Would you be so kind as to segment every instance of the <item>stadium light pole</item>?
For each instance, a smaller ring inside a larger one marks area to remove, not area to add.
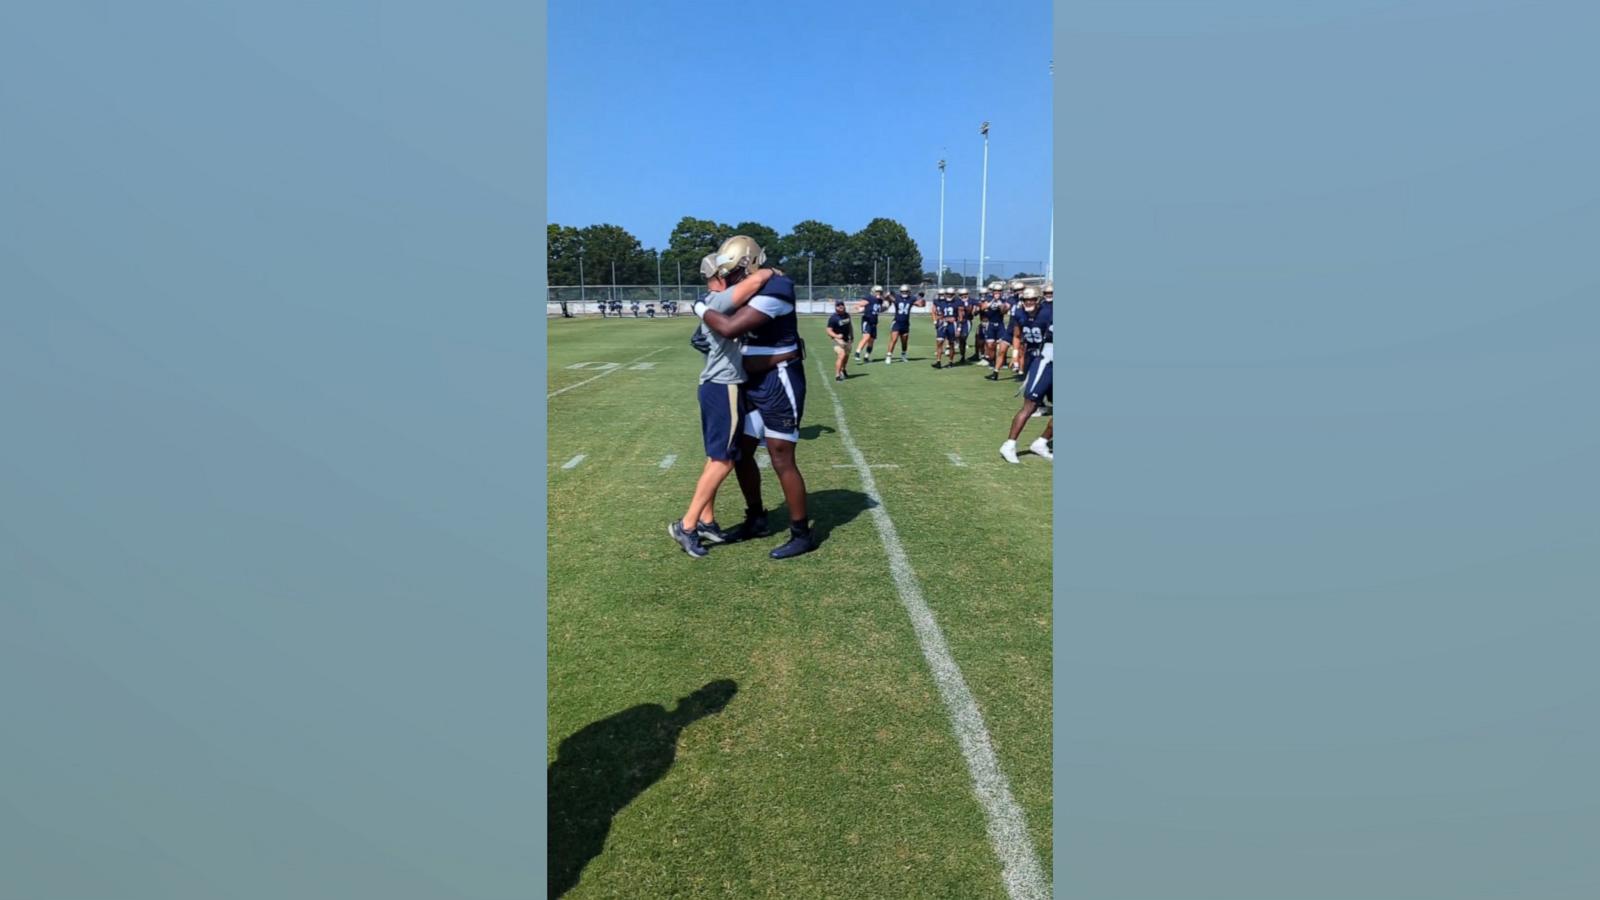
[[[579,248],[580,266],[580,303],[586,302],[586,296],[584,284],[584,271],[583,267],[584,255],[585,250],[581,247]]]
[[[664,296],[661,269],[661,263],[660,252],[658,249],[656,252],[657,259],[658,281],[658,303],[664,303]]]
[[[814,252],[807,251],[808,269],[808,303],[814,303],[813,285],[812,276],[812,265],[814,258]]]
[[[616,291],[617,285],[615,260],[611,261],[611,272],[612,276],[611,283],[611,295],[614,300],[617,295]]]
[[[873,266],[873,283],[878,285],[877,270],[877,261],[874,257]]]
[[[675,302],[682,302],[682,296],[681,260],[674,259],[677,273],[677,286],[675,294]]]
[[[940,195],[939,259],[936,277],[938,286],[942,287],[943,279],[944,222],[945,210],[945,195],[946,163],[945,159],[940,159],[938,164],[941,188]]]
[[[986,226],[986,204],[987,172],[989,121],[983,121],[980,131],[983,136],[984,147],[983,160],[980,223],[980,252],[977,283],[980,287],[983,282],[983,266],[987,258],[985,254]]]

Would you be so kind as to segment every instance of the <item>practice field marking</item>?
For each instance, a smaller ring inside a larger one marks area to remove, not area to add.
[[[546,399],[551,399],[561,394],[599,379],[619,370],[624,366],[641,361],[650,356],[668,349],[668,347],[661,347],[642,356],[623,364],[612,364],[614,368],[609,368],[590,378],[549,393]]]
[[[562,465],[562,470],[569,470],[576,467],[586,458],[586,454],[582,454],[580,453],[572,458]]]
[[[899,464],[870,464],[868,468],[899,468]],[[837,464],[833,465],[833,468],[856,468],[858,464],[852,463],[848,464]]]
[[[947,456],[952,464],[957,467],[966,467],[967,464],[963,461],[959,455],[954,453],[946,453]]]
[[[769,469],[771,464],[770,459],[765,453],[758,453],[756,456],[756,461],[759,468],[764,469]]]
[[[659,464],[659,468],[663,470],[670,468],[674,463],[677,458],[677,454],[667,454]]]
[[[1010,900],[1047,900],[1052,895],[1029,835],[1023,812],[1015,800],[1000,765],[980,711],[936,621],[921,592],[920,585],[877,488],[870,467],[851,437],[842,404],[819,357],[817,367],[832,402],[842,443],[854,461],[870,503],[868,508],[888,556],[892,577],[908,613],[972,777],[974,790],[985,812],[989,837],[1002,867],[1002,881]]]

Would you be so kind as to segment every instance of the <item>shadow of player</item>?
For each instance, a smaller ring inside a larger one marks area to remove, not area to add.
[[[737,692],[736,682],[717,679],[679,700],[672,712],[657,704],[640,704],[593,723],[563,740],[548,770],[548,897],[559,897],[576,886],[586,865],[602,852],[615,815],[667,773],[675,762],[678,738],[683,729],[703,717],[721,712]]]

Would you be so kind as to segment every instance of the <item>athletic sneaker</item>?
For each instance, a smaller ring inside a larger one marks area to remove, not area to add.
[[[841,382],[845,380],[845,377],[843,373],[837,374],[835,380]]]
[[[909,362],[907,355],[903,352],[901,358],[902,363]]]
[[[933,368],[938,369],[942,368],[940,362],[936,361],[932,365]]]
[[[992,372],[984,376],[985,380],[995,381],[999,381],[999,376],[998,372]]]
[[[1053,459],[1053,452],[1047,439],[1040,437],[1031,444],[1029,449],[1035,454],[1048,460]]]
[[[695,536],[705,544],[723,544],[731,542],[733,536],[722,530],[717,523],[714,521],[709,523],[699,523],[696,529]]]
[[[1016,454],[1016,442],[1013,440],[1008,440],[1001,445],[1000,453],[1007,462],[1014,464],[1021,463]]]
[[[681,526],[681,522],[675,520],[669,524],[669,534],[689,556],[696,558],[702,558],[708,555],[708,551],[702,544],[695,534],[686,533]]]
[[[817,548],[809,527],[799,532],[791,527],[791,537],[786,543],[771,551],[770,558],[779,560],[801,555]]]

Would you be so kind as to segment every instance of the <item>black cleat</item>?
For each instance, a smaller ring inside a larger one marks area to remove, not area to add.
[[[995,381],[999,381],[999,375],[995,372],[991,372],[989,375],[984,376],[986,380]]]
[[[816,549],[816,544],[809,529],[799,535],[792,532],[789,541],[775,549],[769,554],[772,559],[779,560],[798,556]]]
[[[748,516],[742,524],[733,532],[729,536],[731,541],[743,541],[767,536],[769,533],[767,517],[764,513],[758,516]]]
[[[728,543],[733,540],[733,536],[722,530],[715,521],[709,523],[699,523],[694,534],[702,543],[715,545]]]
[[[669,534],[689,556],[696,558],[703,558],[708,555],[708,551],[701,543],[698,537],[694,534],[686,533],[683,529],[679,521],[675,520],[669,524]]]
[[[941,363],[937,361],[932,364],[932,368],[939,369],[941,368]]]

